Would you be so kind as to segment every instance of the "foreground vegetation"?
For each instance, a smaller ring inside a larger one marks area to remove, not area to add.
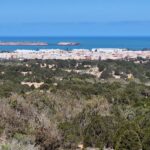
[[[82,146],[86,149],[88,147],[99,148],[100,150],[104,148],[111,148],[117,150],[150,150],[150,61],[139,58],[137,60],[131,61],[118,60],[114,61],[110,60],[104,61],[98,61],[52,60],[40,60],[8,61],[4,60],[0,61],[0,149],[5,150],[74,150]]]

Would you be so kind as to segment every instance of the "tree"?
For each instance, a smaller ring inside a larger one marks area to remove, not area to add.
[[[87,126],[84,131],[84,140],[83,140],[85,147],[100,147],[98,148],[103,149],[104,145],[105,147],[106,145],[111,147],[113,141],[113,137],[115,130],[115,124],[113,118],[107,117],[96,116],[92,118],[90,123]]]
[[[115,150],[141,150],[142,148],[141,142],[139,137],[137,133],[133,130],[126,130],[119,139],[116,145]]]
[[[144,137],[142,141],[143,150],[150,150],[150,128],[146,129],[145,129],[143,133],[143,137]]]
[[[104,71],[105,68],[107,68],[107,64],[104,62],[99,62],[97,66],[98,67],[100,72]]]

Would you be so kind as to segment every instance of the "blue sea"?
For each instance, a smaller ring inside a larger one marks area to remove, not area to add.
[[[18,49],[36,50],[43,49],[60,49],[67,50],[85,48],[83,49],[102,48],[126,48],[134,50],[149,49],[150,47],[150,37],[0,37],[0,41],[5,42],[15,41],[18,42],[22,41],[27,42],[46,42],[50,45],[46,46],[0,46],[0,51],[12,51]],[[58,41],[59,42],[78,42],[81,44],[77,46],[57,46]]]

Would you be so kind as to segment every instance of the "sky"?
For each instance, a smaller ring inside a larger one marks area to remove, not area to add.
[[[0,36],[150,36],[150,0],[0,0]]]

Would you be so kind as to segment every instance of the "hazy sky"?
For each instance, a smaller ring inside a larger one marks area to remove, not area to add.
[[[0,36],[150,36],[150,0],[0,0]]]

